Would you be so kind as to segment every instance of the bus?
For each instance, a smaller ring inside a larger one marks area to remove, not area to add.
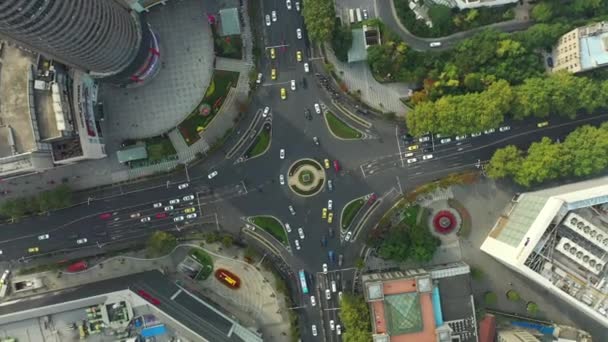
[[[355,18],[354,9],[349,9],[349,16],[350,22],[351,24],[355,22]]]
[[[304,294],[308,294],[308,289],[306,281],[306,278],[304,270],[300,270],[299,272],[299,276],[302,289],[302,290]]]
[[[361,9],[359,8],[356,9],[356,14],[357,22],[361,22],[362,20]]]

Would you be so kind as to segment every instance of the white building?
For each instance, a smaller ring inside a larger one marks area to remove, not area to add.
[[[468,9],[482,7],[487,7],[500,6],[515,3],[519,0],[432,0],[432,2],[443,5],[451,7],[457,7],[460,9]]]
[[[608,273],[606,265],[608,261],[608,177],[596,179],[523,194],[516,196],[496,223],[481,247],[482,250],[510,268],[551,291],[570,304],[599,322],[608,327]]]

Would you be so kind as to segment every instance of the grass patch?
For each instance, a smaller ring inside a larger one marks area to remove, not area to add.
[[[211,82],[203,98],[194,111],[189,114],[184,121],[179,124],[178,128],[184,139],[189,146],[200,139],[199,132],[204,131],[208,125],[219,111],[229,91],[230,87],[235,87],[238,81],[239,73],[230,71],[214,70]],[[205,116],[200,114],[200,108],[206,106],[210,108],[209,114]]]
[[[401,214],[401,221],[409,227],[413,227],[416,224],[417,220],[418,214],[421,208],[417,205],[413,205],[405,208]]]
[[[298,174],[298,178],[301,184],[310,185],[315,179],[315,178],[312,172],[307,170],[304,170]]]
[[[170,156],[176,155],[177,153],[175,149],[168,136],[155,136],[144,140],[146,144],[146,148],[148,155],[148,162],[154,162],[161,161],[165,159]]]
[[[218,34],[217,30],[216,25],[211,25],[213,35],[214,43],[214,50],[217,56],[222,57],[236,59],[242,59],[242,54],[243,46],[242,39],[240,35],[234,35],[223,37]]]
[[[209,254],[203,250],[194,248],[189,251],[189,255],[196,260],[202,265],[202,270],[198,274],[196,280],[204,280],[208,278],[211,274],[213,270],[213,260]]]
[[[258,156],[264,153],[270,144],[270,131],[262,128],[262,132],[257,136],[254,144],[249,153],[248,153],[250,158]]]
[[[349,126],[337,117],[337,116],[330,112],[326,112],[325,114],[329,127],[333,134],[340,138],[345,139],[357,139],[362,137],[362,133],[356,130]]]
[[[272,217],[268,216],[257,216],[252,219],[253,224],[254,224],[268,232],[270,234],[283,244],[287,244],[287,235],[279,221]]]
[[[352,221],[356,215],[364,205],[364,201],[363,199],[359,199],[350,203],[343,209],[341,222],[343,230],[349,227],[352,222]]]

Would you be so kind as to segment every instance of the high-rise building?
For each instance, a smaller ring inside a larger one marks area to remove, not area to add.
[[[160,59],[158,38],[141,15],[115,0],[3,0],[0,4],[0,36],[69,66],[87,72],[91,76],[121,86],[129,86],[142,84],[153,77],[159,69]]]

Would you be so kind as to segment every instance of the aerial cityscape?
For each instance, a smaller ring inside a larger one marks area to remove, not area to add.
[[[1,0],[0,9],[0,342],[139,341],[521,342],[608,342],[608,53],[608,0]]]

